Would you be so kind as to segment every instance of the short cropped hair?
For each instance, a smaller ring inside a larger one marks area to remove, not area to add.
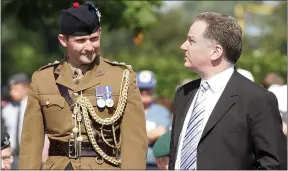
[[[242,31],[241,27],[233,17],[212,12],[203,12],[205,13],[201,13],[196,16],[195,21],[203,21],[208,25],[203,35],[205,39],[206,38],[209,39],[218,43],[222,46],[224,50],[224,54],[228,61],[229,61],[235,64],[237,62],[241,55],[242,51]]]

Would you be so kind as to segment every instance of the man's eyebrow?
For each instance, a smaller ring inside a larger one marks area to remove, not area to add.
[[[13,155],[3,155],[2,158],[8,158],[12,156]]]
[[[187,35],[187,38],[194,39],[195,41],[195,37],[192,35]]]
[[[89,38],[86,36],[82,36],[80,37],[75,37],[76,40],[85,39]]]

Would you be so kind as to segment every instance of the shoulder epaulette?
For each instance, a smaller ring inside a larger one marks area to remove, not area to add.
[[[104,61],[110,64],[114,65],[123,66],[131,71],[133,71],[133,69],[131,65],[127,65],[127,64],[123,62],[119,62],[115,61],[112,62],[107,59],[104,59]]]
[[[53,62],[55,63],[48,63],[48,64],[43,66],[38,69],[38,71],[42,70],[55,65],[59,64],[60,62],[56,60],[56,61]]]

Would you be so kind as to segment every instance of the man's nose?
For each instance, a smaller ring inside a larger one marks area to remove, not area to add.
[[[93,42],[87,41],[85,45],[85,50],[88,51],[93,51],[93,47],[92,43]]]
[[[186,51],[187,50],[186,41],[180,46],[180,48],[181,50]]]

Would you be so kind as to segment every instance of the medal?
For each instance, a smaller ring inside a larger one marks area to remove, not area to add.
[[[97,103],[98,107],[103,108],[104,108],[106,104],[105,105],[105,100],[102,98],[97,98]]]
[[[104,96],[106,100],[105,101],[105,105],[108,107],[113,107],[114,103],[113,99],[112,98],[112,86],[106,86],[102,88],[104,89],[103,90]]]
[[[103,95],[104,95],[103,92],[103,88],[101,86],[97,86],[95,89],[95,93],[97,104],[98,107],[103,108],[105,107],[105,101]]]
[[[105,103],[107,107],[113,107],[114,103],[115,102],[111,99],[106,99]]]

